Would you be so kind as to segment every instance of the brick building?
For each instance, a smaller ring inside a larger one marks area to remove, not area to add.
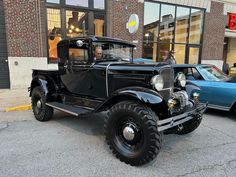
[[[230,65],[236,62],[236,31],[232,27],[228,28],[229,17],[231,13],[236,13],[236,4],[234,0],[226,0],[222,1],[218,0],[146,0],[0,0],[0,88],[10,88],[27,87],[31,79],[31,69],[57,69],[57,56],[56,45],[62,38],[86,35],[108,36],[120,38],[134,42],[137,46],[135,53],[135,58],[141,57],[156,61],[163,61],[163,56],[165,51],[174,50],[176,59],[178,63],[210,63],[222,68],[224,61]],[[130,34],[127,29],[127,23],[131,14],[137,14],[139,18],[139,30],[134,34]]]

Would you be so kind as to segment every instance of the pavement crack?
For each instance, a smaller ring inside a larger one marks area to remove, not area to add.
[[[209,129],[217,131],[235,140],[236,140],[236,137],[230,135],[218,129],[208,126],[203,124],[202,126],[209,128]]]
[[[207,170],[212,170],[216,168],[221,168],[221,170],[223,170],[227,177],[227,174],[225,170],[228,165],[234,162],[236,162],[236,159],[232,159],[234,160],[231,160],[223,164],[215,164],[206,166],[202,168],[200,168],[196,170],[194,170],[190,172],[185,173],[181,175],[177,175],[177,177],[183,177],[188,175],[192,175],[192,174]]]

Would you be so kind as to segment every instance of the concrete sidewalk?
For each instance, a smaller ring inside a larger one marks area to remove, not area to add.
[[[31,104],[31,100],[29,96],[28,89],[29,88],[21,88],[17,89],[0,89],[0,111],[4,111],[6,108],[19,106],[24,105]]]

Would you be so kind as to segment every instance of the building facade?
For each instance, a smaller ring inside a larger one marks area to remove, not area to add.
[[[134,56],[136,58],[146,58],[151,60],[160,62],[165,60],[165,53],[174,50],[177,64],[188,63],[210,63],[222,68],[223,63],[228,63],[231,67],[236,61],[236,14],[236,2],[233,0],[200,0],[196,1],[192,0],[0,0],[0,63],[1,67],[0,74],[0,88],[16,88],[29,86],[31,78],[32,69],[57,69],[57,55],[56,44],[63,38],[67,38],[87,35],[108,36],[128,40],[133,42],[137,45]],[[127,28],[127,23],[131,14],[137,14],[139,18],[139,27],[136,33],[130,34]]]

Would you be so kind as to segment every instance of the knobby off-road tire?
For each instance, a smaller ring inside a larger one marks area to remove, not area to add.
[[[161,148],[162,136],[162,132],[158,132],[157,122],[158,118],[152,110],[148,107],[144,105],[135,102],[129,101],[126,101],[115,104],[109,111],[104,123],[104,131],[107,143],[110,148],[115,156],[121,160],[121,161],[134,166],[139,166],[147,163],[153,160],[158,154]]]
[[[31,99],[32,99],[32,107],[35,118],[39,121],[46,121],[50,120],[53,114],[53,108],[50,107],[46,105],[46,97],[43,91],[40,86],[33,88]]]
[[[200,124],[202,119],[202,114],[200,117],[192,119],[191,120],[187,122],[182,124],[183,125],[183,129],[176,132],[176,134],[180,135],[184,135],[192,132],[197,129]]]

